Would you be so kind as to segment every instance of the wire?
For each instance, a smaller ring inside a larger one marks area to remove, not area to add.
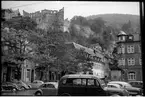
[[[36,3],[35,3],[24,5],[13,7],[7,8],[10,9],[20,7],[28,6],[31,5],[40,4],[40,2]],[[47,2],[45,1],[46,2],[41,2],[43,3]]]

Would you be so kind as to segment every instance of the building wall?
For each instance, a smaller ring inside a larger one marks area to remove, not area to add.
[[[21,76],[21,80],[25,81],[26,82],[32,82],[35,78],[35,67],[34,63],[31,62],[27,60],[25,60],[23,65],[22,66]],[[32,72],[33,72],[33,73],[32,74]]]
[[[141,44],[139,40],[137,41],[131,40],[133,41],[130,41],[118,42],[118,47],[121,47],[119,46],[124,45],[125,49],[125,53],[121,53],[121,55],[119,52],[118,56],[119,54],[119,59],[124,58],[125,60],[125,65],[120,65],[121,68],[124,69],[125,72],[123,80],[124,79],[126,80],[124,81],[129,81],[129,72],[135,72],[135,80],[139,81],[142,80],[142,75],[143,77],[142,72],[142,63],[140,66],[141,52],[141,46],[140,48]],[[127,50],[127,46],[129,45],[134,45],[134,53],[128,53]],[[133,65],[133,66],[128,64],[128,60],[127,59],[130,58],[134,58],[135,60],[135,65]]]
[[[111,73],[111,80],[113,81],[117,81],[121,80],[121,71],[117,70],[112,70]]]

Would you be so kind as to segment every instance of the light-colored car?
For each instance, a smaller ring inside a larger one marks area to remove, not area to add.
[[[120,86],[128,91],[131,96],[133,96],[142,95],[142,89],[140,88],[132,87],[131,84],[127,83],[128,82],[118,81],[112,81],[107,84],[116,84],[120,85]]]
[[[18,87],[22,90],[30,89],[30,87],[32,86],[28,85],[22,81],[21,80],[19,81],[14,81],[13,83],[17,84]]]
[[[56,82],[46,82],[40,86],[38,90],[35,90],[37,91],[33,94],[37,96],[38,95],[43,95],[47,96],[45,95],[50,96],[56,96],[57,94],[58,87],[58,83]]]
[[[117,84],[113,84],[109,83],[111,84],[107,84],[107,88],[121,88],[121,86]]]
[[[31,88],[35,89],[40,87],[43,83],[44,85],[44,82],[39,80],[34,80],[31,84]]]
[[[143,90],[143,81],[129,81],[129,82],[133,87],[142,88]]]

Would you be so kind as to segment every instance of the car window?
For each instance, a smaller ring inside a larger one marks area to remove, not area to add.
[[[86,79],[82,79],[82,85],[86,85],[87,81],[86,83]]]
[[[127,83],[123,86],[126,87],[132,87],[131,84]]]
[[[52,84],[46,84],[46,88],[54,88],[56,87]]]
[[[33,83],[37,83],[37,81],[33,81]]]
[[[45,88],[46,86],[46,84],[42,84],[41,86],[40,84],[40,88]]]
[[[73,85],[81,85],[81,79],[74,79],[73,81]]]
[[[63,81],[62,79],[62,84],[65,85],[66,83],[66,79],[64,79]]]
[[[111,85],[107,85],[107,87],[111,88],[113,86]]]
[[[117,88],[117,87],[112,85],[112,88]]]
[[[95,84],[94,79],[88,79],[88,81],[87,85],[90,86],[95,86]]]
[[[87,81],[86,83],[86,79],[76,78],[70,78],[62,80],[62,84],[65,85],[72,85],[77,86],[80,85],[78,86],[82,85],[82,86],[86,85]]]

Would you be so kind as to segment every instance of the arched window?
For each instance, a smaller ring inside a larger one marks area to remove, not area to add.
[[[135,72],[129,72],[128,75],[128,79],[131,80],[135,80],[136,79],[136,75]]]

